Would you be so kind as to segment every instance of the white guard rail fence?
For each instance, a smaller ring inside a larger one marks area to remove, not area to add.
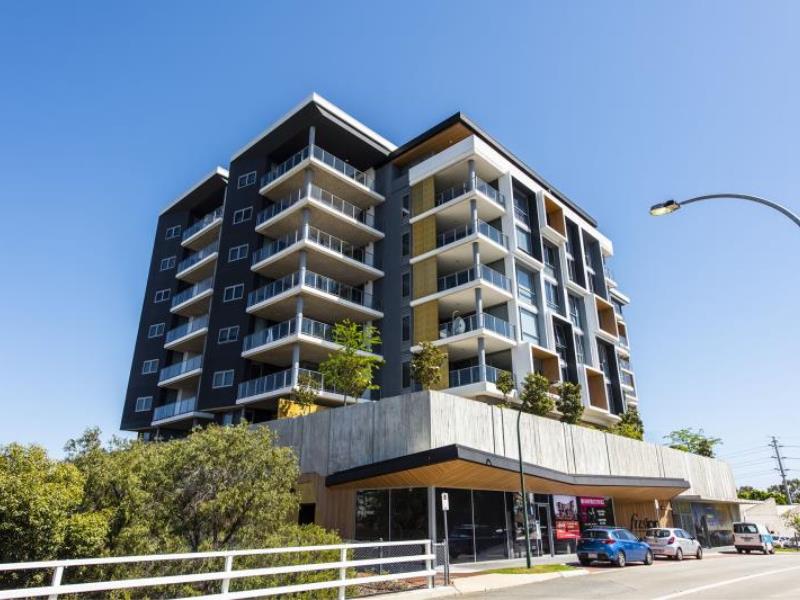
[[[10,572],[36,571],[48,573],[51,585],[0,590],[0,600],[43,597],[53,600],[65,595],[98,598],[111,591],[135,590],[135,596],[147,597],[147,589],[185,585],[212,584],[220,591],[191,596],[195,598],[218,599],[242,599],[338,589],[337,597],[344,600],[346,588],[415,579],[432,589],[436,572],[434,565],[435,556],[430,539],[392,542],[374,542],[243,550],[61,560],[0,564],[0,576]],[[70,569],[149,563],[152,567],[174,565],[180,561],[210,561],[225,565],[223,570],[129,579],[61,583]],[[284,563],[278,566],[235,569],[235,560],[278,557]],[[291,560],[291,554],[328,553],[328,559],[335,551],[339,560],[310,563]],[[231,590],[231,583],[244,583],[251,578],[284,576],[274,586],[261,580],[251,589]],[[293,574],[323,574],[327,571],[333,576],[328,579],[306,583],[287,583]],[[158,598],[169,597],[158,591]]]

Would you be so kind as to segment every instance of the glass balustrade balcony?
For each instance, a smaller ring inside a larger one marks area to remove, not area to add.
[[[340,197],[317,186],[311,185],[310,195],[306,193],[306,188],[300,188],[295,190],[283,198],[264,209],[257,216],[257,226],[273,218],[305,198],[309,197],[346,217],[376,229],[375,218],[371,213]]]
[[[165,338],[165,343],[168,344],[185,337],[200,330],[208,327],[209,321],[208,314],[199,318],[194,319],[187,323],[172,329],[167,332]]]
[[[515,326],[504,320],[490,314],[484,313],[485,314],[472,315],[445,322],[439,325],[440,336],[447,337],[459,335],[482,328],[488,329],[505,337],[513,340],[516,339]]]
[[[197,402],[196,396],[156,407],[153,414],[153,422],[158,421],[177,416],[194,412],[196,410]]]
[[[470,191],[470,185],[468,181],[436,193],[435,198],[435,206],[439,206],[463,195]],[[504,195],[480,178],[476,178],[475,186],[475,190],[492,200],[501,206],[505,207],[505,199]]]
[[[339,282],[335,280],[307,270],[303,285],[337,296],[344,300],[376,310],[380,310],[380,305],[376,298],[360,289]],[[295,272],[251,292],[248,296],[248,308],[265,301],[295,287],[300,284],[300,272]]]
[[[437,235],[437,247],[441,247],[472,235],[474,231],[472,224],[467,224],[441,233]],[[508,248],[508,237],[496,228],[483,221],[478,221],[478,232],[503,247]]]
[[[207,214],[201,219],[183,231],[182,237],[182,241],[185,241],[193,236],[205,228],[222,219],[224,208],[219,206],[217,209]]]
[[[213,278],[211,277],[197,283],[173,296],[171,302],[171,307],[176,307],[203,293],[208,290],[212,289],[213,285]]]
[[[309,227],[307,240],[333,251],[342,256],[356,261],[368,266],[375,267],[375,259],[374,254],[363,247],[357,247],[344,240],[313,227]],[[252,256],[252,265],[254,266],[287,248],[292,246],[302,240],[301,231],[294,231],[278,239],[255,251]]]
[[[276,280],[249,293],[248,298],[247,307],[249,308],[291,289],[295,287],[299,284],[299,272],[295,272],[280,279]]]
[[[468,283],[477,279],[482,279],[506,291],[510,291],[511,285],[509,278],[489,267],[482,264],[478,270],[473,267],[445,276],[439,277],[437,281],[437,289],[441,292]]]
[[[237,392],[237,400],[240,401],[261,396],[267,396],[278,391],[282,392],[293,385],[292,376],[292,369],[285,370],[240,383]],[[316,382],[321,393],[342,395],[341,391],[326,382],[324,376],[319,372],[307,369],[299,368],[298,377],[307,377]],[[378,394],[373,390],[367,390],[362,394],[361,399],[366,400],[378,400]]]
[[[486,365],[485,369],[486,375],[485,379],[481,379],[480,366],[475,366],[449,371],[449,387],[454,388],[481,382],[496,383],[500,375],[503,371],[494,367]]]
[[[374,182],[373,178],[339,158],[316,145],[312,145],[302,149],[266,173],[261,179],[261,187],[266,186],[290,171],[310,157],[328,166],[356,182],[374,191]]]
[[[296,334],[297,330],[297,319],[290,319],[258,331],[245,337],[243,343],[243,349],[245,352],[252,349],[267,345]],[[302,334],[327,341],[332,341],[332,326],[328,324],[304,317],[302,320],[301,329]]]
[[[160,370],[159,383],[166,381],[201,368],[202,368],[202,355],[200,355],[195,357],[166,367]]]
[[[196,252],[184,259],[178,264],[177,271],[178,274],[186,270],[210,256],[218,252],[219,242],[216,241]]]
[[[255,265],[264,260],[299,242],[301,238],[299,231],[294,231],[278,239],[272,241],[266,245],[254,251],[252,255],[252,265]]]
[[[257,226],[269,220],[294,205],[306,196],[304,188],[300,188],[293,191],[286,196],[275,202],[258,213],[256,221]]]

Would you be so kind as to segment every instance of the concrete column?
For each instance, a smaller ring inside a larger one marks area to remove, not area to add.
[[[478,358],[480,378],[481,381],[486,381],[486,359],[485,344],[485,340],[483,336],[478,338]]]
[[[304,195],[310,198],[311,194],[311,190],[313,183],[313,170],[310,168],[306,168],[304,172]]]
[[[301,220],[300,235],[302,240],[307,240],[309,236],[310,213],[310,209],[306,206],[302,211],[301,216]]]
[[[437,541],[436,534],[437,529],[436,528],[436,504],[435,487],[429,486],[427,490],[428,527],[428,536],[434,543]]]
[[[304,299],[302,295],[298,295],[296,302],[296,330],[298,334],[302,331],[302,326],[304,306]]]
[[[292,371],[291,378],[293,387],[298,385],[299,378],[300,348],[300,343],[295,343],[292,347]]]
[[[477,233],[478,229],[478,222],[479,220],[477,206],[477,199],[473,197],[470,201],[470,224],[473,230],[473,233]]]
[[[299,253],[299,266],[298,270],[299,280],[299,284],[303,285],[305,281],[307,269],[307,251],[302,249]]]
[[[476,172],[475,163],[474,159],[468,159],[468,188],[470,191],[476,189],[476,176],[477,178]]]
[[[315,126],[310,126],[309,129],[308,138],[308,142],[309,146],[314,146],[315,144],[315,140],[316,130]]]

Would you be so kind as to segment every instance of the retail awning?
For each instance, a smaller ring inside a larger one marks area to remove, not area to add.
[[[333,473],[326,478],[326,487],[342,489],[358,489],[400,487],[421,487],[428,486],[507,491],[519,491],[519,463],[513,459],[458,445],[451,445]],[[690,488],[689,481],[677,478],[639,477],[564,473],[529,463],[522,463],[527,490],[539,493],[564,494],[584,496],[612,496],[619,499],[638,500],[669,499]]]

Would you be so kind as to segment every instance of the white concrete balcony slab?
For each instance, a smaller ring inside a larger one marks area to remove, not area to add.
[[[285,369],[274,373],[240,383],[237,390],[236,405],[274,406],[275,402],[280,398],[290,397],[294,390],[293,374],[292,369]],[[319,372],[306,369],[298,369],[298,376],[306,375],[318,382],[319,388],[318,401],[322,404],[332,406],[342,405],[345,399],[343,395],[334,388],[326,384],[324,376]],[[349,404],[373,401],[379,398],[376,390],[368,390],[359,399],[348,398]]]
[[[475,287],[481,287],[484,307],[488,308],[506,302],[512,298],[511,283],[508,277],[482,264],[478,270],[473,267],[448,275],[438,278],[436,292],[414,300],[409,304],[413,307],[432,300],[438,300],[440,318],[445,318],[454,312],[469,313],[475,310]]]
[[[199,419],[210,420],[214,418],[213,414],[197,410],[197,401],[196,397],[191,397],[159,406],[154,409],[151,426],[158,427],[170,425],[170,428],[189,429],[193,426],[195,419]]]
[[[436,257],[440,270],[454,270],[465,267],[473,263],[473,242],[478,243],[482,263],[492,263],[501,259],[509,253],[508,237],[498,229],[480,220],[476,229],[470,224],[464,225],[439,233],[436,238],[436,248],[412,258],[410,262],[414,264],[432,257]]]
[[[177,267],[176,276],[177,279],[193,283],[199,282],[213,275],[218,253],[219,242],[215,241],[194,253],[180,262]]]
[[[199,250],[213,242],[217,238],[219,229],[223,220],[224,207],[219,207],[198,221],[184,230],[182,235],[181,246],[195,250]]]
[[[207,314],[194,319],[167,332],[165,338],[165,349],[181,352],[202,353],[205,341],[208,330],[209,318]]]
[[[210,277],[172,296],[170,312],[184,316],[197,316],[205,314],[209,312],[211,298],[213,294],[213,277]]]
[[[160,370],[158,386],[161,387],[180,389],[196,388],[197,381],[202,373],[203,356],[199,355],[184,361],[168,366]]]

